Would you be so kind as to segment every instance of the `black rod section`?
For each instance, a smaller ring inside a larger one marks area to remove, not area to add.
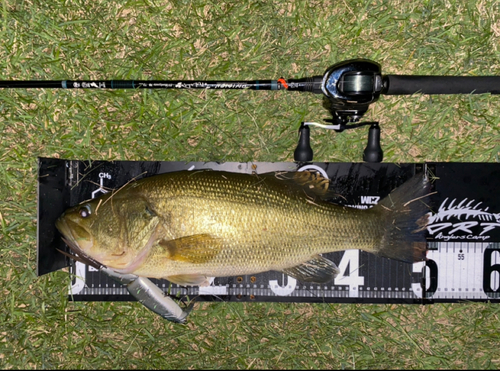
[[[166,81],[154,80],[150,81],[146,80],[86,80],[82,81],[64,80],[57,81],[53,80],[33,80],[31,81],[0,81],[0,88],[52,88],[75,89],[234,89],[261,90],[279,90],[284,89],[283,85],[276,80],[238,81],[198,81],[184,80]]]
[[[381,94],[390,95],[409,95],[417,93],[428,94],[482,94],[487,93],[496,94],[500,94],[500,76],[423,76],[415,75],[411,76],[399,75],[386,75],[384,78],[384,89]]]

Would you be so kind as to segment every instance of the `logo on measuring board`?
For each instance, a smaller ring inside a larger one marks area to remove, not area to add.
[[[482,202],[478,202],[466,198],[458,202],[456,198],[451,200],[447,197],[441,204],[437,212],[433,215],[429,214],[429,223],[427,227],[429,234],[437,240],[448,241],[487,241],[490,237],[489,232],[500,227],[500,213],[495,213],[489,212],[489,207],[483,206]]]

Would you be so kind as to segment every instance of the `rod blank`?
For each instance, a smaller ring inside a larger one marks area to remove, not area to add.
[[[230,81],[164,80],[154,80],[150,81],[146,80],[39,80],[17,81],[0,81],[0,88],[48,88],[77,89],[202,89],[257,90],[275,90],[306,91],[321,94],[322,76],[287,81],[283,79],[276,80]],[[430,76],[408,75],[385,75],[382,94],[387,95],[409,95],[417,93],[428,94],[482,94],[487,93],[500,94],[500,76],[481,76],[477,77],[461,76]]]
[[[58,81],[52,80],[33,80],[31,81],[0,81],[0,88],[52,88],[75,89],[237,89],[260,90],[278,90],[282,89],[282,85],[276,80],[237,81],[199,81],[181,80],[169,81],[127,80],[87,80],[83,81],[63,80]]]
[[[384,78],[384,85],[385,89],[381,94],[390,95],[409,95],[417,93],[428,94],[482,94],[487,93],[496,94],[500,94],[500,76],[481,76],[477,77],[465,76],[423,76],[415,75],[411,76],[399,75],[386,75]]]

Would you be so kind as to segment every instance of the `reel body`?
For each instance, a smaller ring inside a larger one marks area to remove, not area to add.
[[[337,124],[344,125],[350,122],[358,122],[366,112],[370,104],[377,101],[382,91],[382,78],[380,65],[374,62],[366,60],[352,60],[342,62],[331,67],[324,73],[321,89],[327,101],[327,107],[333,117],[331,120],[325,120]]]

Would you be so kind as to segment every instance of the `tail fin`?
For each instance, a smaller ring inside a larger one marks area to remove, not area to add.
[[[385,198],[376,206],[382,218],[385,218],[385,229],[382,237],[377,255],[401,261],[410,263],[427,260],[426,255],[426,251],[425,228],[428,222],[428,213],[430,209],[427,196],[429,192],[430,184],[427,176],[423,173],[416,175],[396,189]]]

